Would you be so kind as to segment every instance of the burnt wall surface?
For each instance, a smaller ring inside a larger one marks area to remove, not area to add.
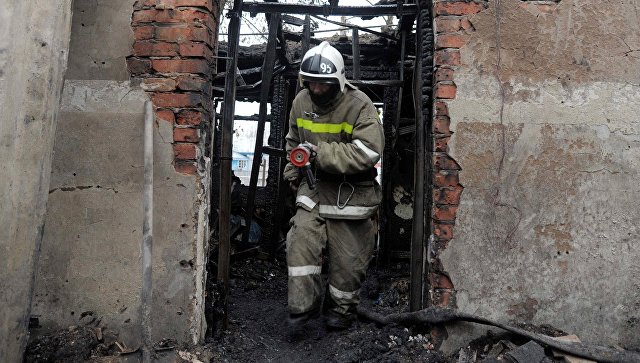
[[[460,310],[502,321],[516,320],[551,325],[577,335],[584,341],[639,349],[640,271],[637,261],[640,255],[638,219],[640,135],[640,54],[639,9],[637,3],[619,0],[586,0],[538,2],[507,0],[467,2],[436,1],[436,39],[446,57],[435,61],[447,67],[446,89],[441,89],[440,98],[447,111],[452,132],[447,151],[462,167],[458,177],[464,187],[455,221],[455,233],[439,257],[455,288],[455,302]],[[449,330],[448,347],[455,347],[474,327],[465,324]],[[465,7],[474,8],[465,15],[455,12]]]
[[[204,9],[205,18],[211,18],[207,1],[166,0],[150,1],[117,0],[105,2],[74,1],[69,66],[60,109],[60,121],[56,132],[49,198],[39,272],[33,302],[33,314],[37,316],[42,327],[33,331],[39,333],[72,325],[88,325],[117,331],[120,341],[132,348],[140,344],[141,249],[143,217],[143,155],[144,101],[155,100],[154,157],[154,209],[152,339],[172,338],[180,342],[193,343],[203,338],[204,326],[203,306],[208,204],[207,158],[203,150],[205,146],[199,125],[204,123],[202,104],[202,90],[204,82],[190,72],[193,66],[203,67],[197,60],[183,62],[178,53],[164,54],[159,52],[187,47],[182,51],[201,59],[209,46],[182,42],[184,35],[196,32]],[[174,24],[161,27],[156,33],[156,20]],[[158,31],[166,38],[161,42],[155,42]],[[179,6],[193,7],[184,13]],[[208,40],[212,35],[205,29]]]
[[[31,297],[36,264],[41,243],[51,169],[51,157],[59,103],[69,46],[71,15],[71,0],[53,2],[46,0],[21,1],[5,0],[0,7],[0,100],[0,158],[3,167],[0,173],[0,275],[0,362],[20,362],[27,340]]]

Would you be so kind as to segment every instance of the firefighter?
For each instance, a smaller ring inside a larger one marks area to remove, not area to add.
[[[374,250],[376,230],[373,217],[379,205],[382,195],[380,186],[376,180],[377,172],[375,165],[380,159],[384,146],[383,128],[376,109],[371,100],[346,80],[343,58],[339,51],[325,41],[306,52],[300,65],[299,82],[303,88],[294,99],[289,119],[289,131],[286,137],[287,153],[299,146],[306,147],[313,158],[312,166],[316,181],[314,186],[290,161],[285,167],[284,176],[296,194],[296,213],[290,222],[291,227],[287,236],[289,326],[300,327],[310,319],[319,316],[323,299],[327,327],[331,329],[348,329],[354,320],[356,307],[359,302],[359,291]],[[328,257],[328,283],[325,290],[321,277],[323,249]]]

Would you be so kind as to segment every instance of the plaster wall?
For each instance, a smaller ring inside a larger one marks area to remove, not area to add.
[[[144,103],[149,97],[139,86],[128,80],[125,56],[131,55],[133,40],[131,24],[134,0],[119,0],[110,2],[75,1],[68,77],[65,82],[58,129],[56,133],[51,181],[40,267],[33,303],[33,313],[39,317],[42,332],[80,324],[105,328],[118,333],[120,341],[131,347],[140,345],[140,296],[142,271],[143,179],[143,155]],[[202,337],[203,317],[204,236],[206,195],[200,177],[179,174],[173,169],[173,124],[156,118],[154,137],[154,212],[152,338],[156,341],[166,337],[193,344]]]
[[[448,103],[453,134],[449,152],[461,165],[460,180],[465,188],[458,211],[454,237],[440,257],[456,288],[457,307],[461,310],[501,321],[515,320],[550,325],[578,335],[583,341],[604,345],[613,344],[635,349],[640,349],[640,268],[637,262],[640,257],[640,209],[637,202],[640,198],[640,120],[640,33],[638,29],[640,9],[638,3],[618,0],[575,0],[543,5],[513,0],[489,2],[489,9],[470,17],[474,30],[461,50],[461,64],[455,71],[456,98]],[[442,348],[449,349],[457,346],[472,334],[484,333],[487,329],[468,324],[461,324],[449,329],[449,339]]]
[[[42,239],[42,232],[50,177],[52,148],[58,107],[68,52],[71,17],[71,5],[69,0],[52,2],[47,0],[20,1],[6,0],[0,8],[0,98],[0,158],[2,165],[0,176],[0,299],[0,362],[20,362],[28,335],[28,326],[35,268]]]

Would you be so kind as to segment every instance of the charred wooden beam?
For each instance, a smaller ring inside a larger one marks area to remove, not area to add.
[[[352,46],[353,68],[353,76],[354,80],[360,80],[360,50],[358,30],[357,28],[352,28]]]
[[[265,145],[262,149],[263,153],[268,155],[273,156],[284,158],[287,154],[285,150],[276,148],[269,146]]]
[[[240,28],[240,19],[242,11],[242,0],[234,0],[233,11],[228,12],[231,17],[229,27],[229,58],[227,62],[224,96],[224,112],[222,122],[221,153],[220,161],[221,169],[219,204],[219,221],[218,225],[219,235],[218,266],[217,277],[222,289],[222,308],[223,312],[222,325],[223,330],[228,329],[229,319],[228,303],[229,299],[230,259],[230,239],[231,175],[232,153],[233,118],[235,109],[236,87],[236,76]]]
[[[269,30],[269,36],[267,44],[267,51],[264,60],[262,76],[262,83],[260,95],[259,118],[251,172],[249,189],[247,199],[247,207],[245,219],[247,227],[241,239],[244,243],[248,242],[249,234],[254,211],[256,190],[259,170],[262,159],[263,140],[267,111],[267,105],[269,97],[273,72],[270,70],[274,69],[276,53],[276,43],[278,39],[278,34],[281,27],[280,14],[274,13],[270,15]]]
[[[259,115],[246,116],[236,115],[234,116],[234,120],[253,121],[259,121]],[[271,115],[266,115],[266,121],[270,121],[271,119]],[[216,119],[221,119],[221,115],[217,114],[215,115]]]
[[[245,2],[243,5],[243,10],[251,14],[264,13],[271,13],[302,14],[329,16],[361,16],[412,15],[417,13],[417,7],[415,4],[385,5],[379,5],[363,7],[353,6],[340,6],[334,7],[327,5],[308,5],[279,3]]]
[[[409,307],[410,311],[416,311],[423,308],[424,271],[425,237],[425,223],[428,227],[424,210],[425,204],[424,198],[425,194],[425,173],[426,151],[425,119],[422,110],[423,106],[422,91],[423,85],[422,72],[423,60],[422,56],[416,56],[416,62],[413,83],[414,104],[416,132],[415,143],[414,174],[414,201],[412,234],[411,238],[410,281],[410,292]],[[421,55],[425,51],[423,41],[424,35],[421,27],[426,27],[425,23],[429,21],[429,15],[426,9],[421,8],[417,20],[416,46],[415,55]]]
[[[403,82],[398,80],[351,80],[348,82],[356,86],[373,86],[394,87],[398,87],[402,86]],[[354,79],[355,77],[355,69],[354,71]]]
[[[284,14],[280,17],[282,17],[283,22],[289,24],[297,26],[303,26],[305,22],[305,20],[290,15]]]
[[[326,22],[336,25],[346,27],[346,28],[357,29],[361,31],[376,35],[383,38],[389,39],[394,41],[398,41],[399,40],[395,37],[388,34],[383,33],[375,31],[372,30],[365,27],[357,26],[357,25],[340,22],[328,19],[325,17],[314,16],[314,17],[323,21]]]

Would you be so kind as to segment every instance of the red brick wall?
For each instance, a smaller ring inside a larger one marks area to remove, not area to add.
[[[205,152],[203,134],[209,132],[207,128],[212,114],[211,89],[211,79],[216,72],[214,58],[218,22],[220,14],[220,6],[216,0],[139,0],[135,2],[132,17],[132,25],[134,33],[133,55],[127,58],[128,69],[133,78],[141,79],[141,87],[149,93],[154,104],[158,121],[172,123],[174,130],[173,134],[174,164],[177,172],[194,175],[198,172],[198,162]]]
[[[434,238],[433,253],[431,257],[431,270],[427,278],[432,291],[429,297],[429,305],[448,307],[455,307],[455,292],[453,284],[441,263],[439,256],[453,237],[457,211],[463,187],[459,179],[460,166],[448,153],[448,143],[453,132],[449,129],[451,121],[448,110],[448,101],[456,98],[455,72],[461,64],[460,48],[464,46],[468,34],[474,30],[470,17],[488,8],[487,0],[466,1],[436,0],[433,5],[435,37],[434,112],[432,123],[433,151],[433,191],[432,230]]]

